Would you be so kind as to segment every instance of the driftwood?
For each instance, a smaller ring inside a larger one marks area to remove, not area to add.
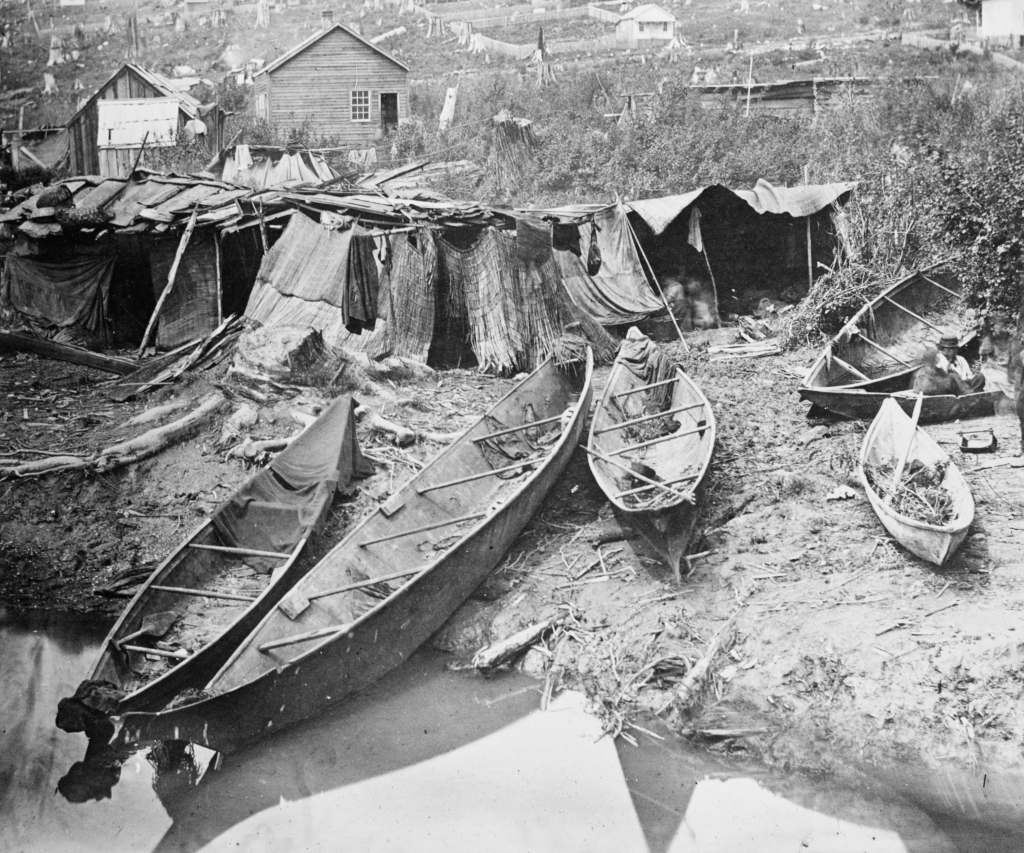
[[[490,670],[509,662],[533,645],[550,629],[558,622],[558,616],[552,616],[542,622],[529,626],[494,644],[477,652],[473,657],[472,666],[479,670]]]
[[[42,459],[11,466],[0,466],[0,479],[37,476],[71,470],[87,469],[102,472],[133,463],[152,456],[187,436],[197,425],[214,413],[226,403],[224,395],[216,394],[209,397],[197,408],[183,417],[167,425],[152,429],[137,437],[102,450],[91,456],[55,455]]]
[[[188,405],[186,400],[180,400],[160,406],[152,407],[141,412],[124,423],[124,426],[131,426],[143,424],[162,419],[166,415],[176,412]]]
[[[95,470],[102,472],[136,462],[154,455],[169,446],[182,439],[200,424],[226,404],[226,398],[219,393],[208,396],[194,411],[167,425],[150,430],[134,439],[115,445],[100,452],[94,464]]]
[[[253,460],[263,453],[283,451],[301,432],[289,437],[275,439],[255,440],[247,437],[244,441],[228,450],[225,455],[225,459],[239,458],[245,460]]]
[[[406,447],[420,440],[442,443],[450,443],[458,437],[461,433],[436,433],[428,431],[415,430],[399,425],[380,416],[366,406],[359,406],[355,413],[357,419],[362,420],[373,430],[392,434],[398,447]]]
[[[596,547],[602,544],[621,541],[628,541],[637,538],[636,532],[629,529],[625,528],[614,522],[607,522],[586,535],[586,540]]]
[[[685,708],[691,705],[699,693],[707,676],[712,662],[721,648],[729,642],[740,614],[746,605],[745,600],[734,611],[724,625],[720,627],[713,636],[705,652],[684,677],[675,691],[675,698],[680,707]]]

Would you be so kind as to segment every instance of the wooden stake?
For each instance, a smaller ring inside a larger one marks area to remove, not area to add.
[[[811,227],[811,215],[807,215],[806,220],[807,254],[808,276],[808,280],[809,290],[813,285],[814,280],[813,267],[812,236]],[[804,178],[805,186],[810,184],[810,165],[804,165]]]
[[[198,201],[194,206],[191,216],[179,242],[178,248],[169,273],[167,284],[160,296],[155,307],[145,331],[136,358],[141,358],[165,302],[173,287],[181,260],[193,232],[198,214]]]
[[[895,469],[892,484],[884,502],[890,505],[898,487],[916,437],[916,432],[923,402],[923,393],[919,393],[915,405],[911,420],[910,437],[899,459]]]

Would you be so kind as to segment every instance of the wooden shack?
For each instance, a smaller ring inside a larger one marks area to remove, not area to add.
[[[309,120],[321,135],[339,137],[341,144],[356,149],[369,147],[387,131],[409,117],[408,66],[345,26],[331,23],[299,45],[269,64],[254,76],[254,90],[257,114],[278,127],[295,128]]]
[[[67,123],[70,140],[70,167],[73,175],[100,175],[106,177],[124,177],[132,167],[145,139],[147,149],[172,145],[187,123],[198,118],[207,127],[202,141],[212,157],[221,149],[225,117],[225,112],[215,105],[205,107],[193,96],[176,88],[169,79],[131,63],[126,63],[83,105]],[[145,153],[139,165],[145,164]]]
[[[633,42],[671,41],[676,35],[677,22],[673,14],[654,4],[643,4],[623,14],[616,25],[616,36],[620,41]]]

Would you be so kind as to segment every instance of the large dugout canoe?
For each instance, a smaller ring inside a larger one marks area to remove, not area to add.
[[[909,414],[913,409],[916,397],[910,393],[916,370],[929,347],[934,347],[944,331],[958,333],[964,346],[974,334],[961,328],[961,286],[955,277],[940,270],[933,269],[908,275],[861,308],[824,349],[812,366],[799,392],[802,398],[825,410],[847,418],[868,420],[876,415],[885,399],[896,393],[900,407]],[[924,397],[920,419],[923,424],[990,415],[1002,394],[998,391],[983,391],[960,396],[938,395]]]
[[[270,613],[204,687],[205,698],[188,705],[155,713],[127,713],[121,720],[120,740],[126,745],[181,739],[229,753],[309,718],[361,692],[404,661],[446,621],[500,561],[561,474],[578,443],[591,402],[593,356],[588,347],[585,362],[559,366],[549,359],[360,524],[312,569]]]
[[[202,688],[301,575],[296,563],[311,535],[320,527],[337,492],[349,489],[352,478],[373,473],[357,445],[353,398],[341,395],[271,463],[247,481],[162,562],[134,596],[106,638],[88,681],[109,681],[126,695],[119,702],[119,712],[160,709],[186,688]],[[156,629],[139,636],[140,629],[158,622]]]
[[[591,470],[621,521],[641,534],[664,559],[680,580],[680,565],[693,538],[715,444],[716,426],[711,406],[697,385],[676,365],[670,364],[664,354],[634,327],[621,346],[593,419],[587,447]]]
[[[953,554],[963,541],[974,518],[975,507],[973,497],[966,480],[945,451],[923,430],[913,424],[912,419],[905,414],[893,397],[884,402],[864,437],[859,459],[858,474],[872,506],[886,530],[907,549],[923,559],[940,566]],[[865,466],[896,466],[899,458],[913,439],[907,461],[907,470],[912,469],[914,461],[926,466],[945,465],[941,486],[952,498],[952,516],[947,523],[939,525],[927,523],[898,512],[871,483]]]

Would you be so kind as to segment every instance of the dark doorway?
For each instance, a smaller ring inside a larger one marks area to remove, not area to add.
[[[399,122],[398,99],[398,93],[381,93],[380,98],[380,112],[382,129],[386,133],[396,128]]]

